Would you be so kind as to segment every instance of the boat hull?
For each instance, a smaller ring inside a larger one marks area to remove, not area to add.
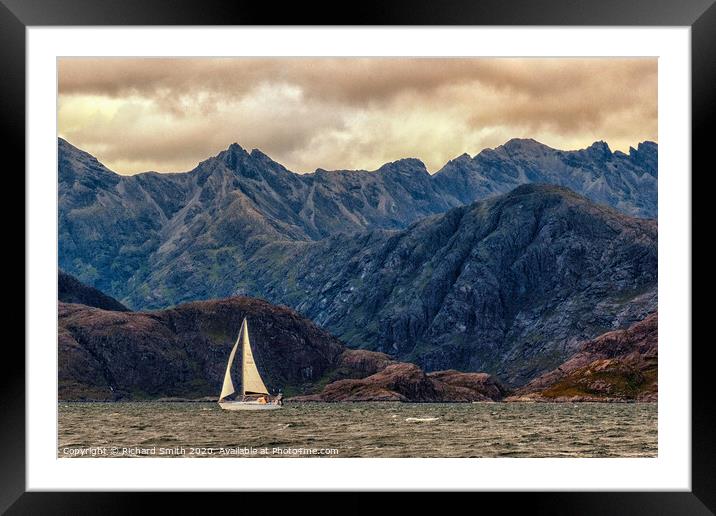
[[[282,408],[282,405],[267,403],[262,404],[255,401],[241,402],[243,401],[231,401],[227,402],[219,402],[221,409],[226,410],[232,411],[255,410],[274,410]]]

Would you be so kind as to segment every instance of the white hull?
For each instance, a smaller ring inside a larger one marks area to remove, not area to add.
[[[255,401],[241,402],[243,401],[229,401],[227,402],[219,402],[220,407],[225,410],[233,411],[248,410],[273,410],[282,408],[283,406],[269,403],[262,404]]]

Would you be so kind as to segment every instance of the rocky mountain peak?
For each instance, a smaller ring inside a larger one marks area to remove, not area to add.
[[[638,166],[642,167],[648,171],[652,175],[656,177],[657,176],[658,162],[658,144],[651,141],[645,141],[638,144],[637,149],[630,147],[629,152],[629,159]]]
[[[237,169],[240,162],[249,157],[249,153],[238,144],[239,143],[234,142],[225,150],[220,152],[216,157],[217,159],[221,160],[231,169]]]
[[[96,158],[87,152],[80,149],[74,146],[62,138],[58,138],[58,173],[60,184],[65,183],[70,184],[76,181],[89,187],[97,186],[97,184],[114,185],[120,181],[120,176],[108,169]]]
[[[430,175],[424,163],[420,160],[416,158],[405,158],[396,161],[387,163],[380,167],[377,172],[384,174],[395,174],[395,173],[403,175]]]
[[[638,145],[637,151],[640,153],[647,153],[655,157],[658,151],[658,144],[655,142],[646,140],[648,141],[640,142]]]
[[[226,151],[232,153],[246,153],[245,149],[244,149],[236,142],[232,142],[228,147]]]
[[[497,149],[504,149],[510,154],[541,154],[550,149],[551,148],[531,138],[514,138],[509,140]]]
[[[467,165],[471,163],[473,159],[468,153],[464,153],[450,160],[443,168],[453,165],[461,165],[459,166]]]
[[[612,156],[612,152],[608,144],[604,141],[599,140],[595,142],[586,149],[590,154],[599,159],[606,159]]]

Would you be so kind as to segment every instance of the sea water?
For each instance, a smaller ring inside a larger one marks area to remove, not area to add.
[[[657,457],[657,403],[478,403],[456,404],[367,403],[324,403],[286,404],[281,411],[224,411],[215,403],[128,402],[124,403],[58,403],[58,458],[83,457],[362,457]]]

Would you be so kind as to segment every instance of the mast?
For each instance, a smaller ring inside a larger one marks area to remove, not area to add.
[[[245,384],[246,374],[245,376],[246,362],[245,357],[246,341],[248,341],[248,335],[247,320],[248,319],[244,318],[242,324],[239,336],[239,340],[241,340],[242,354],[242,366],[241,387],[241,391],[242,397],[246,395]]]

